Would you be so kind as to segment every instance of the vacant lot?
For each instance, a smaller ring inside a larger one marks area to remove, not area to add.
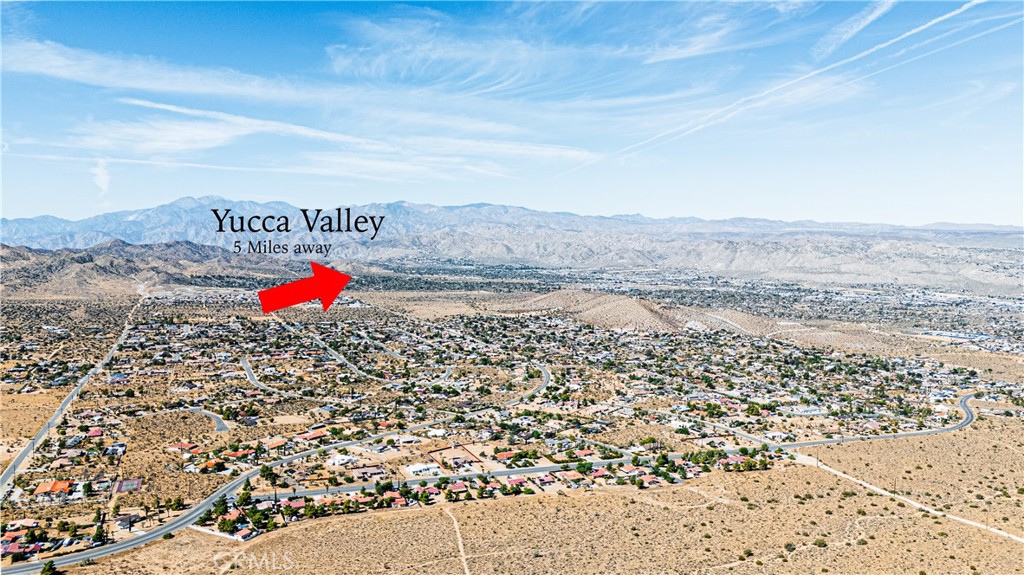
[[[943,434],[895,440],[851,443],[807,450],[807,454],[818,457],[826,464],[858,478],[891,491],[895,489],[922,503],[960,516],[989,524],[1018,535],[1024,535],[1024,419],[1003,417],[983,417],[963,430]]]
[[[930,518],[819,470],[786,464],[768,472],[739,474],[715,473],[683,485],[639,491],[631,487],[569,492],[567,496],[549,495],[435,506],[398,512],[375,512],[304,522],[242,544],[185,531],[173,539],[87,567],[74,568],[71,573],[213,573],[232,554],[239,552],[238,572],[273,572],[273,565],[259,561],[289,562],[292,574],[351,573],[521,574],[526,573],[821,573],[824,567],[833,573],[970,573],[972,565],[982,573],[1024,573],[1019,559],[1023,546],[946,519]],[[454,515],[464,544],[460,554],[454,522],[446,510]]]
[[[663,425],[639,423],[623,418],[613,418],[613,424],[608,430],[590,437],[592,439],[623,448],[633,447],[639,445],[644,441],[653,438],[658,442],[655,446],[660,445],[662,451],[669,451],[673,452],[699,449],[698,445],[684,441],[687,436],[675,433],[675,430]]]
[[[187,462],[178,453],[166,451],[167,446],[178,441],[196,441],[205,446],[215,437],[213,422],[205,416],[189,412],[175,412],[128,420],[125,425],[125,437],[129,448],[121,460],[119,472],[122,478],[143,478],[143,491],[119,495],[118,499],[123,506],[139,505],[150,502],[157,496],[163,501],[179,496],[187,500],[203,498],[230,479],[222,475],[210,474],[184,473],[183,468]]]
[[[506,294],[498,294],[487,292],[467,292],[463,291],[443,292],[414,292],[391,291],[387,292],[345,292],[370,304],[408,314],[415,318],[431,320],[456,315],[472,315],[480,313],[492,313],[483,311],[486,306],[498,304],[511,300],[514,296]]]
[[[28,438],[33,436],[44,426],[46,421],[53,413],[63,398],[59,393],[45,392],[22,394],[4,393],[0,405],[0,465],[5,466],[28,442]],[[65,396],[70,390],[69,388],[62,391]]]

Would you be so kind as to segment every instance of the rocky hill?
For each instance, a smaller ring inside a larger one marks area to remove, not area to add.
[[[0,258],[3,262],[2,286],[4,294],[15,295],[96,297],[105,292],[134,292],[144,285],[190,284],[209,285],[258,285],[262,280],[271,281],[276,278],[297,276],[301,263],[260,257],[238,256],[218,247],[200,245],[188,242],[177,242],[137,246],[118,240],[111,240],[83,250],[70,249],[46,250],[0,244]]]

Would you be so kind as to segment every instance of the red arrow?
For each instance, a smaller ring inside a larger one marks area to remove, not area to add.
[[[324,311],[328,309],[350,280],[350,276],[310,261],[313,275],[302,279],[258,292],[258,296],[264,313],[271,313],[278,310],[316,299],[321,301]]]

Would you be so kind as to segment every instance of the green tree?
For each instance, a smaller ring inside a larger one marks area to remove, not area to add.
[[[219,517],[227,513],[228,511],[228,505],[227,500],[225,495],[221,495],[213,504],[213,514]]]
[[[242,491],[236,500],[236,504],[240,507],[244,507],[249,505],[252,500],[252,496],[250,491]]]

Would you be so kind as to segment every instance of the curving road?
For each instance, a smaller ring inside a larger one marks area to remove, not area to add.
[[[426,385],[430,386],[441,383],[447,380],[451,375],[453,371],[452,366],[446,366],[443,374],[425,384]]]
[[[218,498],[235,492],[248,480],[258,475],[259,469],[254,468],[243,473],[176,518],[144,534],[119,542],[53,559],[56,566],[60,567],[109,556],[141,546],[194,523]],[[958,402],[965,415],[963,420],[949,427],[874,436],[773,444],[741,431],[720,424],[703,423],[751,440],[768,444],[770,448],[794,449],[846,442],[897,438],[944,433],[963,429],[975,420],[975,414],[968,404],[972,395],[963,395]],[[455,415],[415,425],[402,430],[394,430],[357,440],[343,441],[315,447],[265,464],[271,467],[283,466],[315,454],[320,450],[349,447],[402,433],[407,433],[449,422]],[[495,477],[561,471],[562,465],[545,465],[528,468],[500,470],[486,474]],[[364,488],[373,488],[368,484],[353,484],[330,488],[297,491],[296,494],[313,496],[331,493],[357,492]],[[507,408],[518,404],[528,395],[541,393],[551,381],[551,373],[544,364],[535,364],[542,370],[543,379],[537,388],[502,405]],[[83,378],[47,424],[55,423],[98,367]],[[43,566],[40,562],[12,565],[4,569],[5,574],[19,575],[34,573]],[[247,359],[243,358],[241,363],[251,383],[264,390],[284,395],[295,395],[273,389],[259,383]],[[358,372],[355,367],[316,336],[311,336],[333,356]],[[595,466],[630,462],[632,457],[594,461]],[[100,366],[109,361],[117,347],[128,333],[127,323],[124,331]],[[478,473],[450,475],[450,479],[465,479],[475,477]],[[5,472],[5,477],[15,469],[20,463],[17,459]],[[395,482],[401,484],[417,483],[425,478]],[[46,433],[48,426],[42,429],[32,445]],[[448,377],[452,371],[449,366],[442,378]],[[653,457],[641,457],[642,462],[650,461]],[[24,459],[27,453],[23,451],[19,458]],[[677,459],[680,453],[669,457]],[[486,410],[465,414],[472,415]],[[260,495],[264,499],[270,496]]]
[[[90,560],[95,560],[135,548],[159,539],[163,536],[191,525],[222,495],[229,495],[240,489],[247,479],[258,476],[259,468],[254,468],[243,473],[176,518],[147,532],[123,541],[88,550],[53,558],[54,563],[58,568]],[[397,430],[398,429],[356,440],[343,441],[315,447],[265,464],[272,468],[288,464],[315,454],[322,449],[326,450],[353,446],[402,433],[409,433],[451,421],[453,415]],[[562,469],[559,464],[534,468],[507,470],[491,473],[490,475],[500,476],[557,471]],[[3,569],[4,574],[18,575],[34,573],[43,567],[41,562],[31,562],[11,566]],[[358,484],[328,489],[301,491],[297,494],[316,494],[358,491],[364,487],[373,488],[372,484]],[[246,358],[242,358],[242,364],[250,381],[262,389],[277,393],[284,393],[259,384]],[[539,387],[526,394],[539,393],[551,382],[551,375],[546,366],[538,364],[542,371],[543,379]],[[598,462],[594,464],[629,462],[629,457]],[[479,473],[450,476],[454,478],[472,478]],[[521,401],[521,397],[504,404],[511,407]],[[470,412],[465,415],[488,411],[484,409],[477,412]],[[442,377],[450,375],[449,368]]]
[[[252,479],[258,475],[260,469],[256,467],[241,474],[214,492],[204,500],[174,519],[145,533],[120,542],[113,543],[96,548],[53,558],[55,565],[59,567],[67,566],[89,560],[94,560],[138,547],[161,538],[167,533],[171,533],[191,525],[222,495],[229,495],[240,489],[247,479]],[[395,430],[357,440],[349,440],[312,448],[265,464],[273,468],[293,462],[315,454],[320,450],[348,447],[405,432],[414,431],[448,421],[448,419],[428,422],[409,427],[404,430]],[[42,566],[41,562],[22,563],[3,568],[3,575],[36,573]]]
[[[747,433],[741,430],[724,425],[699,419],[684,415],[654,410],[655,413],[682,419],[723,431],[744,439],[760,444],[764,444],[773,450],[778,448],[787,449],[794,449],[859,441],[871,441],[883,439],[892,439],[945,433],[962,429],[974,422],[976,416],[967,403],[973,396],[969,394],[960,397],[958,404],[964,414],[964,418],[960,422],[946,427],[879,435],[846,437],[798,442],[776,443],[767,440]]]
[[[511,407],[519,404],[527,397],[531,395],[537,395],[543,392],[546,387],[551,383],[551,374],[546,365],[540,364],[533,364],[541,370],[542,374],[542,381],[538,386],[538,387],[524,394],[517,398],[507,401],[500,406],[505,407]]]
[[[146,533],[124,541],[89,550],[54,558],[55,565],[60,567],[97,559],[132,549],[161,538],[164,534],[173,532],[191,525],[222,495],[228,495],[240,489],[246,480],[258,475],[259,469],[255,468],[242,474],[178,517]],[[356,440],[350,440],[312,448],[265,464],[272,467],[282,466],[315,454],[321,449],[348,447],[401,433],[415,431],[450,421],[450,417],[420,424],[401,430],[395,430]],[[965,413],[965,418],[955,425],[944,428],[852,439],[846,441],[893,438],[944,433],[964,428],[975,420],[975,415],[968,404],[972,396],[966,395],[960,398],[959,404]],[[537,473],[548,473],[562,470],[562,465],[546,465],[527,468],[500,470],[485,474],[496,477]],[[331,493],[359,492],[362,488],[373,488],[371,484],[353,484],[338,487],[296,491],[296,495],[316,496]],[[4,574],[21,575],[37,572],[43,565],[38,562],[13,565],[4,569]],[[630,456],[614,459],[593,461],[595,466],[631,462]],[[842,440],[823,440],[819,442],[809,442],[785,444],[781,446],[804,447],[829,443],[837,443]],[[476,477],[479,473],[448,475],[452,479],[464,479]],[[398,481],[394,483],[407,484],[436,478],[418,478],[414,480]],[[541,368],[547,376],[540,386],[545,386],[551,380],[547,368]],[[649,462],[653,457],[640,457],[641,462]],[[670,459],[678,459],[683,454],[672,454]],[[256,498],[263,499],[270,497],[264,494]],[[731,449],[726,453],[736,453]]]
[[[339,401],[318,397],[304,396],[297,394],[276,389],[261,383],[255,375],[252,369],[249,361],[247,357],[243,357],[240,362],[251,384],[263,391],[284,397],[314,401],[328,403],[339,403]]]
[[[220,415],[197,407],[184,409],[187,411],[205,416],[210,419],[215,423],[215,432],[220,433],[226,432],[230,430],[230,428],[225,422]]]
[[[230,428],[219,415],[205,410],[199,407],[184,407],[180,408],[168,409],[137,416],[132,416],[132,419],[140,419],[157,415],[185,411],[199,414],[211,419],[215,424],[215,432],[220,433],[230,431]],[[242,403],[246,400],[239,400],[229,403],[234,404]],[[226,402],[224,405],[230,404]]]
[[[816,440],[812,441],[786,443],[774,445],[769,443],[770,448],[796,449],[815,446],[860,441],[870,441],[882,439],[890,439],[938,434],[945,433],[962,429],[974,422],[977,417],[968,404],[973,395],[969,394],[960,397],[958,404],[965,415],[961,421],[951,426],[946,427],[871,436],[856,436],[845,438]]]
[[[333,349],[316,334],[300,332],[288,323],[284,321],[278,320],[286,329],[294,334],[308,337],[318,344],[333,358],[343,363],[352,371],[358,375],[367,379],[387,383],[392,383],[388,380],[371,375],[366,373],[340,353]]]

